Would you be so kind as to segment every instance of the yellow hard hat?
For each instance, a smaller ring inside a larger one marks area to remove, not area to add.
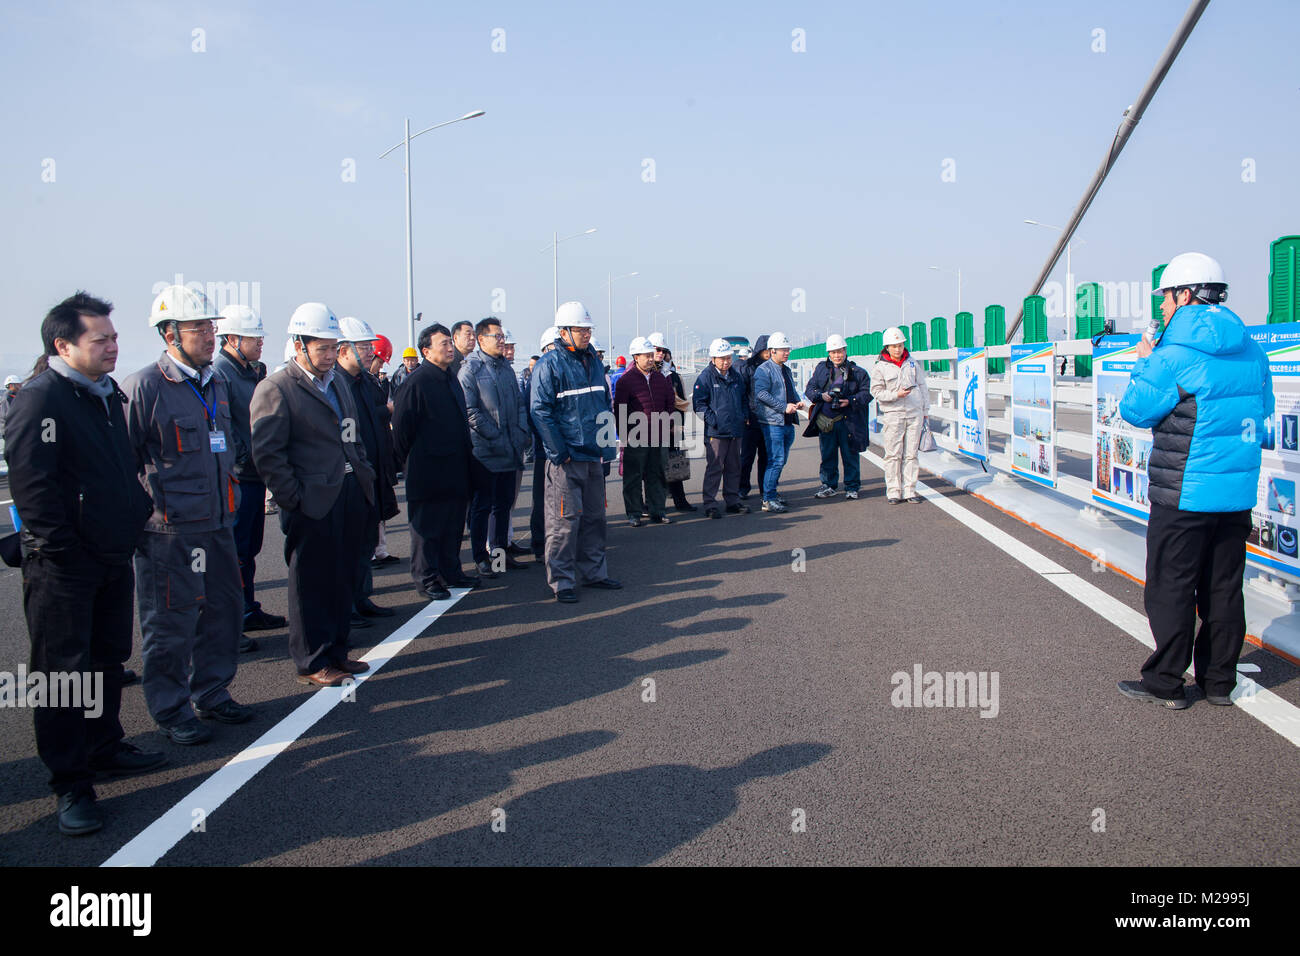
[[[403,359],[413,357],[418,357],[418,353],[414,347],[408,347],[403,350],[402,357]]]

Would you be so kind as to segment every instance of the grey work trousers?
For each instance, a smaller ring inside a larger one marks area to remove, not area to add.
[[[189,702],[208,710],[230,699],[227,688],[235,676],[243,616],[243,596],[237,553],[231,528],[207,532],[145,533],[135,558],[135,575],[142,637],[143,691],[149,712],[160,725],[194,717]]]
[[[741,504],[739,491],[742,438],[724,438],[714,437],[708,439],[706,447],[706,466],[702,486],[703,504],[706,509],[714,507],[720,484],[724,502],[728,507]]]
[[[606,514],[605,483],[602,462],[571,461],[562,465],[547,461],[545,499],[546,560],[548,585],[556,592],[575,589],[578,574],[584,584],[609,577],[606,561]]]

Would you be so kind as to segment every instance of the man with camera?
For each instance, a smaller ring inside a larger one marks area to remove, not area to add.
[[[1185,253],[1171,259],[1162,276],[1164,332],[1154,322],[1137,348],[1139,358],[1120,404],[1120,414],[1130,425],[1153,430],[1154,446],[1148,465],[1151,507],[1147,530],[1147,556],[1144,601],[1156,648],[1143,665],[1141,680],[1119,682],[1121,694],[1179,711],[1190,706],[1182,680],[1189,663],[1195,662],[1195,681],[1209,703],[1230,707],[1246,625],[1242,590],[1246,539],[1251,529],[1251,511],[1257,501],[1263,427],[1275,410],[1267,353],[1248,333],[1240,318],[1223,306],[1228,286],[1219,262],[1199,253]]]
[[[860,482],[860,455],[868,446],[867,409],[871,400],[869,376],[866,370],[847,359],[847,344],[842,336],[833,333],[827,340],[828,359],[815,368],[804,394],[813,404],[805,437],[818,436],[821,455],[820,476],[822,487],[814,496],[823,500],[837,494],[839,471],[837,454],[843,463],[846,498],[852,500],[859,498]]]

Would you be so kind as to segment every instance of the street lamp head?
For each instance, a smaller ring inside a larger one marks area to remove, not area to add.
[[[479,117],[485,115],[485,111],[481,110],[477,110],[464,114],[459,120],[466,120]]]
[[[1038,221],[1031,219],[1025,219],[1022,221],[1026,224],[1037,225],[1042,225]]]
[[[597,232],[597,228],[594,227],[587,230],[582,234],[589,235]]]

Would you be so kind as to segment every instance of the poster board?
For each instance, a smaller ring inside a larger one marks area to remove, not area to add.
[[[1252,326],[1246,329],[1268,354],[1275,401],[1275,413],[1264,422],[1261,444],[1261,465],[1256,506],[1252,510],[1252,528],[1246,544],[1248,561],[1269,570],[1300,577],[1300,558],[1297,554],[1300,535],[1296,498],[1300,480],[1300,323],[1279,323],[1274,325]]]
[[[957,394],[959,415],[957,425],[958,452],[981,461],[988,461],[987,402],[987,350],[983,347],[957,349]]]
[[[1094,412],[1093,419],[1092,488],[1091,496],[1094,503],[1145,521],[1150,510],[1147,468],[1153,444],[1152,431],[1135,427],[1121,418],[1119,406],[1137,360],[1136,347],[1142,336],[1135,334],[1116,334],[1102,337],[1093,347]]]
[[[1012,430],[1009,449],[1013,473],[1047,487],[1055,487],[1057,482],[1055,400],[1055,346],[1050,343],[1011,344],[1009,366],[1011,384]]]

